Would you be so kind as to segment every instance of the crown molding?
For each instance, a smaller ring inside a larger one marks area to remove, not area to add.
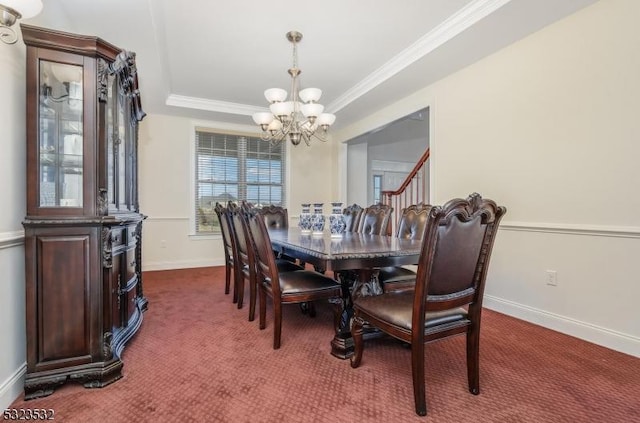
[[[167,106],[171,106],[187,108],[201,110],[233,114],[250,116],[254,113],[259,112],[268,111],[267,108],[255,106],[209,99],[170,94],[167,98],[165,103]]]
[[[420,59],[447,42],[479,21],[513,0],[475,0],[461,9],[410,46],[387,62],[360,82],[348,90],[327,106],[327,110],[335,113]]]
[[[464,31],[479,21],[507,4],[513,0],[474,0],[451,16],[382,66],[340,96],[326,107],[326,111],[335,113],[368,92]],[[173,94],[169,94],[166,100],[166,105],[171,106],[216,112],[250,116],[257,112],[266,112],[270,110],[263,107]]]

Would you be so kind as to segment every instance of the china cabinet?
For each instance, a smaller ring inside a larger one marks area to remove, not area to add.
[[[125,344],[140,327],[148,303],[143,293],[141,273],[141,241],[144,216],[138,209],[137,142],[138,125],[145,115],[141,107],[135,55],[96,37],[72,34],[21,24],[21,30],[26,47],[27,115],[27,213],[23,223],[25,229],[27,368],[24,387],[26,399],[50,395],[57,386],[69,381],[78,381],[89,387],[102,387],[122,377],[121,353]]]

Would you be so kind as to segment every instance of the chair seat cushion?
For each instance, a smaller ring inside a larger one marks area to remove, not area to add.
[[[380,282],[383,283],[406,282],[415,280],[416,276],[415,272],[404,267],[395,267],[385,267],[380,269],[378,277]]]
[[[354,308],[361,311],[370,316],[390,323],[393,325],[406,330],[411,330],[412,324],[412,313],[414,294],[413,290],[405,292],[398,292],[386,293],[381,295],[361,297],[354,300]],[[444,324],[467,320],[467,311],[461,307],[441,311],[425,313],[425,329],[427,329]]]
[[[300,266],[292,262],[285,259],[276,259],[276,263],[277,267],[279,273],[284,272],[288,272],[292,271],[303,270],[303,267]]]
[[[339,296],[341,292],[340,285],[333,279],[320,273],[310,270],[297,270],[279,274],[280,285],[283,296],[300,294],[313,292],[315,295],[322,291],[326,291],[327,298],[334,296]]]

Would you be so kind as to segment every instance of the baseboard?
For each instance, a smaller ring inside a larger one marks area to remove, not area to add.
[[[24,385],[24,376],[26,372],[26,361],[6,380],[0,383],[0,410],[3,410],[9,407],[22,393]]]
[[[150,271],[167,270],[189,268],[205,267],[218,266],[224,266],[224,259],[216,259],[214,260],[188,260],[176,261],[154,262],[143,261],[142,271]]]
[[[566,317],[489,295],[484,295],[483,307],[508,315],[593,343],[604,347],[640,358],[640,338],[614,331],[591,324]]]

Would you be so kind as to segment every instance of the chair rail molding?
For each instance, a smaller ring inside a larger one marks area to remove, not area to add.
[[[0,232],[0,250],[13,247],[18,246],[24,245],[24,230],[18,230],[20,231],[6,232]]]
[[[634,238],[640,238],[640,227],[633,227],[602,225],[574,224],[566,223],[524,222],[508,221],[500,224],[499,230],[506,231],[538,232],[549,233],[609,237]]]

